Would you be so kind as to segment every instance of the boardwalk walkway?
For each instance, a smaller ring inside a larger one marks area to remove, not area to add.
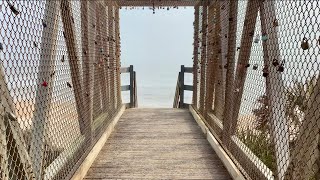
[[[188,110],[178,109],[128,109],[122,116],[112,134],[89,170],[85,179],[215,179],[220,180],[231,179],[226,169],[207,141]]]

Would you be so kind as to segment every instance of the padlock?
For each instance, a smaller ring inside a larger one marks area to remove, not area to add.
[[[48,84],[43,78],[43,81],[41,85],[45,87],[49,86],[48,85]]]
[[[281,64],[278,68],[277,71],[279,72],[283,72],[284,70],[284,64],[282,62]]]
[[[309,42],[308,44],[307,38],[304,37],[301,43],[301,47],[304,51],[305,50],[309,49]]]
[[[1,42],[0,45],[0,51],[3,51],[3,46]]]
[[[268,36],[265,34],[263,34],[261,38],[263,42],[264,41],[267,41],[268,40]]]
[[[250,64],[248,64],[244,67],[246,68],[250,67]]]
[[[273,22],[273,26],[275,27],[279,26],[278,20],[276,18]]]
[[[47,26],[46,22],[44,21],[42,21],[42,24],[45,29]]]
[[[268,68],[265,66],[263,70],[263,77],[267,77],[269,75]]]
[[[258,68],[258,64],[254,64],[253,69],[253,70],[257,70]]]
[[[277,59],[273,59],[272,63],[274,66],[278,66],[279,64],[278,60]]]
[[[72,85],[68,82],[67,81],[67,86],[70,88],[72,88]]]
[[[61,59],[61,62],[65,62],[65,59],[64,54]]]

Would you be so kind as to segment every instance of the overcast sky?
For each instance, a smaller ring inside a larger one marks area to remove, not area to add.
[[[123,7],[120,12],[121,47],[122,52],[121,56],[122,66],[126,66],[133,65],[137,73],[139,106],[150,105],[157,106],[156,102],[161,100],[158,106],[171,106],[173,99],[177,77],[181,65],[192,66],[193,42],[193,32],[194,8],[184,8],[165,10],[157,10],[154,15],[150,9],[126,10]],[[154,97],[154,99],[149,98]]]

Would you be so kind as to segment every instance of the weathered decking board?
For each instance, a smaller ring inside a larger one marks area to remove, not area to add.
[[[114,131],[86,175],[85,179],[221,179],[219,180],[231,179],[226,169],[207,141],[188,110],[176,109],[127,109],[119,121]]]

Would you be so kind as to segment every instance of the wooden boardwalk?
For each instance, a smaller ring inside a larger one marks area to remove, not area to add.
[[[197,125],[189,111],[181,109],[128,109],[122,116],[115,129],[86,175],[85,179],[216,179],[222,180],[231,179],[226,169],[205,138],[201,130]]]

